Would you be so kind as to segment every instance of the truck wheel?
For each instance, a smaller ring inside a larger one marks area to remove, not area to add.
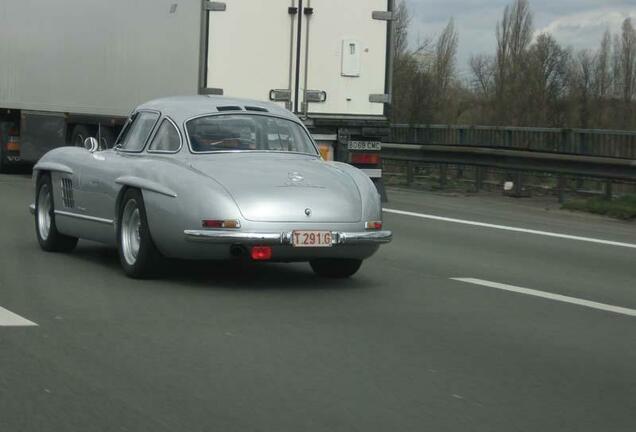
[[[76,237],[67,236],[60,233],[57,229],[55,221],[53,190],[50,174],[43,174],[38,178],[35,208],[35,228],[38,241],[42,249],[49,252],[70,252],[76,247],[78,240]]]
[[[73,129],[71,136],[70,143],[71,146],[80,147],[84,147],[84,143],[85,139],[94,135],[89,127],[85,125],[76,125]]]
[[[98,133],[95,135],[101,135],[99,140],[100,150],[104,150],[113,148],[116,138],[115,134],[112,128],[101,126],[101,132],[98,128]]]
[[[119,258],[125,273],[131,278],[144,278],[152,276],[159,268],[161,256],[153,242],[148,225],[143,197],[140,191],[130,188],[124,195],[119,213],[119,219],[117,231]]]
[[[363,260],[353,259],[318,259],[310,262],[311,267],[318,276],[328,278],[347,278],[353,276],[360,268]]]

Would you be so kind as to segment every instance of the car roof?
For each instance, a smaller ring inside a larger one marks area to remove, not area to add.
[[[229,114],[238,112],[257,113],[268,113],[299,122],[299,119],[289,111],[275,103],[245,99],[211,95],[199,95],[197,96],[184,96],[164,98],[153,100],[138,106],[136,110],[154,110],[159,111],[172,118],[176,122],[180,123],[190,118],[208,114],[213,114],[224,113]]]

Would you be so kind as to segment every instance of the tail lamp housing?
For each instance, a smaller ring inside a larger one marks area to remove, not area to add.
[[[241,228],[240,221],[236,220],[202,220],[202,227],[208,229],[236,229]]]
[[[365,228],[368,230],[381,230],[383,226],[383,222],[381,221],[367,221],[365,224]]]

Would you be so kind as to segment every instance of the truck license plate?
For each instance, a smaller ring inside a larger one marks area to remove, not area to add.
[[[348,144],[348,150],[355,151],[381,151],[382,146],[380,141],[350,141]]]
[[[331,247],[333,238],[331,231],[294,231],[292,234],[292,245],[295,247]]]

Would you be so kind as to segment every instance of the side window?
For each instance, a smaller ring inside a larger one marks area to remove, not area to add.
[[[181,145],[180,136],[174,125],[169,120],[163,120],[159,129],[149,147],[148,151],[163,152],[174,152],[178,151]]]
[[[131,124],[129,125],[121,138],[121,149],[125,151],[141,151],[153,128],[159,117],[158,113],[146,112],[139,112],[134,117]]]

